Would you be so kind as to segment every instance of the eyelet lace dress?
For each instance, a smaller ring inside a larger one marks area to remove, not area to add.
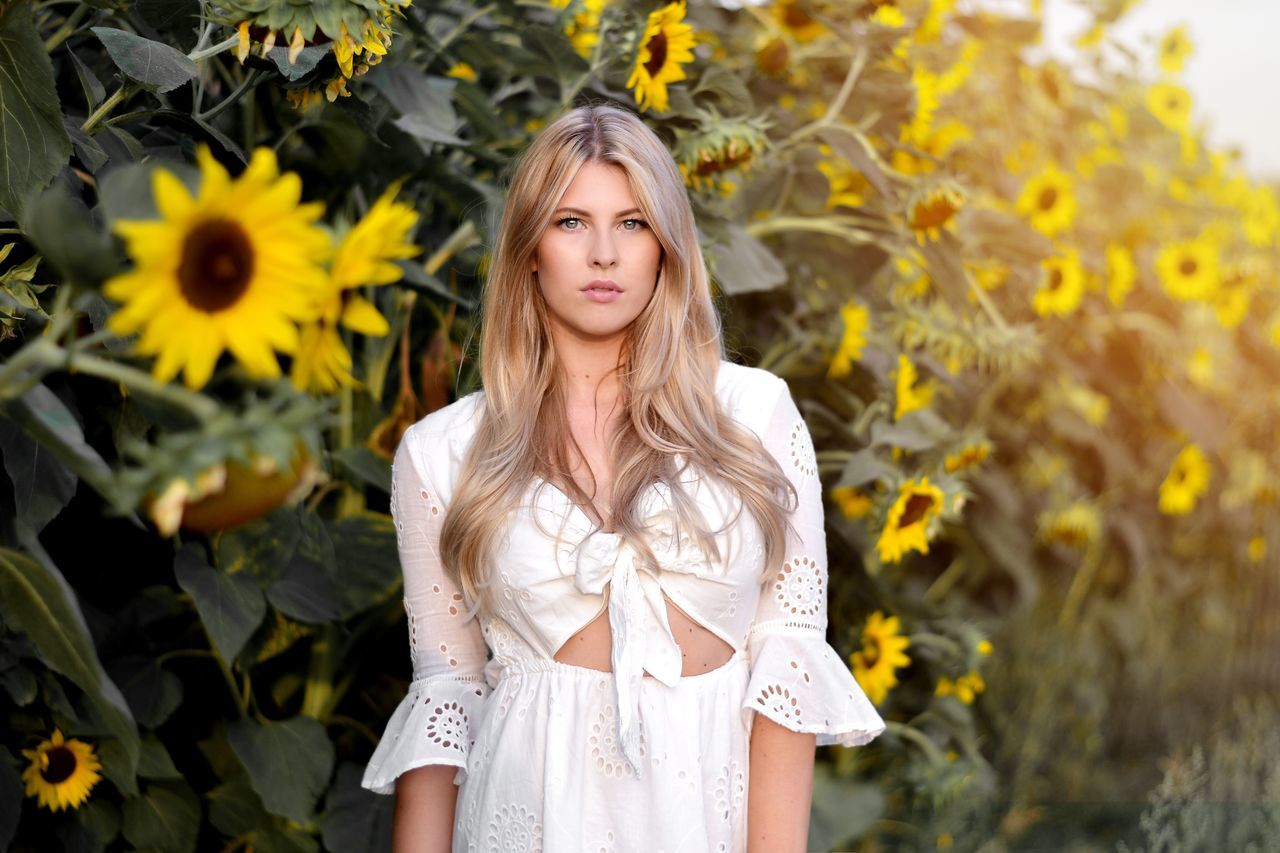
[[[722,483],[686,471],[681,482],[715,535],[720,555],[712,561],[675,529],[669,486],[655,483],[641,498],[647,544],[657,559],[656,571],[619,535],[597,530],[584,511],[548,482],[534,482],[514,514],[491,571],[497,612],[470,619],[460,589],[443,573],[438,550],[440,531],[459,469],[484,406],[482,390],[432,413],[407,430],[394,458],[391,504],[403,573],[413,678],[364,773],[364,788],[393,794],[398,775],[423,765],[455,765],[459,788],[453,836],[454,853],[477,851],[639,851],[658,853],[745,851],[750,732],[756,713],[794,731],[815,734],[817,745],[861,746],[884,732],[884,723],[835,650],[827,642],[827,566],[821,490],[812,440],[784,381],[767,371],[721,362],[716,392],[727,413],[757,434],[792,482],[799,497],[781,566],[760,584],[763,539],[753,518]],[[735,650],[727,663],[701,675],[681,676],[682,656],[668,620],[667,600]],[[612,641],[610,673],[554,660],[560,647],[606,608]]]

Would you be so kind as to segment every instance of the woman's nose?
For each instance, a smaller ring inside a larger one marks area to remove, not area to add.
[[[592,265],[610,266],[616,263],[618,259],[618,249],[613,235],[606,231],[601,230],[592,242],[591,249],[591,261]]]

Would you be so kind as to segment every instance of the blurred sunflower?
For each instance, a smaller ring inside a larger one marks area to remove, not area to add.
[[[1267,554],[1267,542],[1265,538],[1261,536],[1254,536],[1249,541],[1247,545],[1247,554],[1250,561],[1254,563],[1261,562]]]
[[[1169,128],[1180,133],[1185,132],[1189,125],[1192,103],[1190,93],[1184,88],[1173,83],[1161,82],[1152,85],[1147,91],[1146,100],[1147,108],[1158,120]]]
[[[1032,177],[1025,185],[1016,203],[1016,209],[1019,214],[1028,217],[1031,227],[1051,238],[1073,226],[1078,212],[1078,205],[1071,177],[1055,165],[1049,164],[1038,174]]]
[[[701,129],[680,139],[675,152],[675,159],[686,184],[695,190],[707,189],[724,196],[731,194],[734,185],[728,178],[733,172],[744,172],[750,169],[756,157],[764,151],[766,143],[764,131],[768,124],[758,119],[724,119],[713,110],[703,114]]]
[[[923,246],[930,240],[936,241],[940,237],[941,229],[946,228],[954,233],[956,228],[955,217],[963,206],[965,199],[964,195],[956,186],[942,185],[929,190],[912,203],[909,210],[909,224],[914,233],[918,244]]]
[[[952,680],[945,676],[939,678],[935,691],[935,696],[953,696],[965,704],[972,704],[978,694],[985,690],[985,681],[976,670]]]
[[[197,390],[207,384],[222,349],[228,348],[253,378],[274,378],[281,374],[273,349],[291,354],[298,346],[297,324],[314,318],[314,303],[327,282],[322,263],[333,251],[328,233],[313,223],[324,213],[321,202],[299,204],[303,185],[295,173],[280,174],[271,148],[257,148],[244,172],[233,181],[203,143],[196,153],[202,175],[198,197],[192,198],[184,184],[169,171],[158,167],[153,174],[155,201],[162,219],[118,221],[113,229],[123,237],[135,268],[104,282],[103,293],[124,305],[109,317],[108,326],[122,336],[143,332],[135,348],[142,354],[158,356],[152,371],[164,383],[183,370],[186,386]]]
[[[589,58],[598,43],[601,17],[608,0],[581,0],[580,7],[565,25],[563,32],[570,41],[577,53],[584,58]],[[570,7],[570,0],[551,0],[551,5],[556,8],[563,9]]]
[[[1043,275],[1040,288],[1033,297],[1033,308],[1038,315],[1043,316],[1055,315],[1064,316],[1073,312],[1082,302],[1085,290],[1085,273],[1078,252],[1072,248],[1066,255],[1049,258],[1042,261]]]
[[[392,184],[340,241],[331,267],[328,290],[321,301],[318,320],[303,327],[298,353],[293,362],[289,379],[300,389],[325,394],[333,393],[341,387],[358,385],[350,370],[353,361],[342,340],[338,325],[367,336],[385,336],[389,330],[389,324],[374,305],[354,291],[361,286],[388,284],[399,280],[404,272],[392,261],[417,255],[421,248],[407,241],[420,217],[414,208],[394,200],[403,180]]]
[[[685,0],[677,0],[649,14],[634,69],[625,87],[634,89],[638,106],[642,112],[651,107],[662,113],[669,109],[667,84],[687,79],[682,64],[694,62],[693,49],[697,41],[692,26],[683,22],[686,11]]]
[[[1125,245],[1113,243],[1106,247],[1106,260],[1107,278],[1106,291],[1108,299],[1115,308],[1121,306],[1125,298],[1132,290],[1136,282],[1137,270],[1131,251]]]
[[[470,82],[476,82],[478,78],[477,72],[471,65],[465,62],[457,62],[446,71],[446,76]]]
[[[1160,249],[1155,261],[1156,272],[1165,290],[1175,299],[1185,301],[1210,299],[1215,295],[1220,283],[1218,246],[1210,237],[1203,235],[1193,240],[1170,244]]]
[[[826,31],[826,27],[811,17],[796,0],[774,0],[770,8],[773,19],[777,24],[788,32],[799,43],[807,43],[823,35]]]
[[[21,775],[25,784],[25,795],[37,797],[38,806],[55,812],[69,808],[78,808],[89,796],[91,790],[101,779],[101,765],[91,744],[75,739],[64,739],[60,729],[55,729],[50,739],[43,741],[33,750],[23,750],[22,753],[30,762]]]
[[[1159,48],[1158,59],[1161,70],[1169,74],[1177,74],[1181,72],[1186,60],[1194,50],[1185,26],[1180,25],[1171,30],[1162,38]]]
[[[1186,445],[1175,459],[1168,474],[1160,487],[1159,508],[1162,513],[1173,515],[1188,515],[1194,508],[1200,496],[1207,490],[1211,471],[1209,463],[1203,452],[1195,443]]]
[[[1251,245],[1258,248],[1266,248],[1273,245],[1280,230],[1280,203],[1274,189],[1264,185],[1250,190],[1239,205],[1243,218],[1243,227],[1246,238]]]
[[[889,510],[884,527],[878,539],[876,547],[881,561],[887,563],[898,563],[906,553],[912,550],[927,554],[929,547],[929,525],[942,511],[944,504],[944,494],[938,487],[930,483],[927,476],[917,481],[911,478],[902,484],[897,498]]]
[[[891,688],[898,684],[896,670],[910,665],[911,661],[904,651],[910,646],[910,639],[900,634],[900,619],[896,616],[886,618],[881,611],[875,611],[869,616],[862,633],[862,649],[851,654],[850,661],[855,678],[872,703],[878,705],[883,702]]]
[[[865,204],[867,194],[871,187],[870,183],[861,172],[853,168],[844,160],[833,156],[833,149],[824,143],[819,146],[819,150],[827,158],[818,161],[816,167],[827,178],[829,186],[826,210],[832,210],[841,206],[859,208]]]
[[[1101,517],[1096,507],[1084,501],[1075,501],[1066,507],[1041,513],[1038,519],[1038,536],[1042,541],[1062,543],[1082,551],[1099,540],[1101,528]]]
[[[915,367],[906,355],[900,354],[895,379],[896,393],[895,420],[899,419],[910,412],[927,407],[933,402],[933,387],[929,384],[916,385],[918,374]]]
[[[944,466],[947,473],[953,473],[978,466],[989,458],[991,450],[991,444],[987,440],[978,443],[965,446],[955,453],[946,455],[944,462]]]
[[[851,373],[853,363],[861,358],[863,348],[866,343],[865,333],[869,325],[869,311],[865,306],[851,302],[841,306],[840,313],[843,326],[843,332],[839,346],[831,361],[827,375],[831,378],[843,378]]]
[[[842,515],[846,518],[854,520],[862,518],[869,514],[873,506],[871,498],[862,489],[855,487],[837,487],[832,490],[831,495]]]

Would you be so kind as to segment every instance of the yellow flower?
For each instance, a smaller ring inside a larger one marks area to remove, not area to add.
[[[1095,21],[1091,28],[1083,33],[1075,39],[1075,45],[1082,50],[1087,50],[1098,46],[1104,40],[1106,33],[1105,26],[1100,22]]]
[[[55,812],[69,808],[78,808],[88,797],[91,790],[101,778],[101,765],[91,744],[75,739],[65,740],[60,730],[55,728],[50,739],[43,741],[33,750],[22,750],[23,754],[30,762],[22,774],[26,796],[37,796],[38,806]]]
[[[828,178],[829,191],[826,207],[829,211],[841,206],[856,208],[865,205],[866,195],[871,188],[870,183],[861,172],[849,166],[845,161],[838,159],[826,159],[818,161],[816,168]],[[826,154],[831,154],[831,147],[823,145],[819,149]]]
[[[636,63],[626,86],[634,89],[638,105],[642,112],[650,107],[663,113],[669,109],[667,84],[686,79],[682,63],[691,63],[694,58],[692,50],[696,43],[692,26],[682,22],[686,11],[685,0],[679,0],[653,12],[649,16]]]
[[[1107,296],[1112,305],[1119,307],[1136,284],[1137,270],[1131,251],[1122,244],[1108,244],[1106,251],[1107,281]]]
[[[899,419],[910,412],[927,407],[932,403],[933,389],[931,385],[923,384],[917,387],[915,384],[918,376],[916,368],[905,355],[899,354],[898,369],[896,373],[896,397],[895,420]]]
[[[1053,164],[1049,164],[1041,172],[1026,183],[1016,203],[1017,213],[1029,218],[1031,226],[1047,236],[1054,236],[1070,228],[1076,219],[1078,206],[1071,177]]]
[[[1092,426],[1099,427],[1106,421],[1109,413],[1109,397],[1095,391],[1087,386],[1068,381],[1063,381],[1062,386],[1063,398],[1068,405],[1088,421]]]
[[[841,307],[840,312],[844,329],[839,347],[832,359],[828,372],[829,378],[841,378],[847,376],[852,370],[852,364],[861,358],[863,348],[866,342],[865,332],[869,326],[869,312],[865,306],[850,302]]]
[[[1212,353],[1206,347],[1200,346],[1195,349],[1188,361],[1187,368],[1187,375],[1191,382],[1197,386],[1203,388],[1211,384],[1214,373],[1214,366]]]
[[[948,474],[974,467],[982,463],[990,456],[991,448],[990,442],[983,441],[977,444],[966,446],[956,453],[947,455],[945,459],[945,468]]]
[[[1267,544],[1266,539],[1261,536],[1254,536],[1249,540],[1247,548],[1249,558],[1251,562],[1256,563],[1260,562],[1265,557],[1267,549]]]
[[[1169,128],[1180,133],[1186,131],[1189,124],[1192,104],[1190,95],[1186,89],[1173,83],[1160,82],[1152,85],[1147,91],[1146,100],[1147,108],[1158,120]]]
[[[934,115],[940,104],[940,77],[917,64],[912,70],[912,81],[915,92],[915,111],[910,122],[900,129],[900,142],[919,145],[928,137],[932,128]]]
[[[935,696],[954,696],[965,704],[972,704],[976,694],[985,691],[985,683],[980,674],[975,671],[971,672],[952,681],[949,677],[940,677],[935,690]]]
[[[851,654],[850,660],[855,678],[872,703],[878,705],[884,701],[890,689],[898,684],[896,670],[910,665],[911,661],[904,651],[910,646],[910,638],[900,635],[900,619],[896,616],[886,618],[882,612],[877,610],[869,616],[862,633],[862,649]]]
[[[856,520],[868,515],[872,507],[872,500],[867,494],[857,487],[837,487],[832,490],[831,494],[842,514],[847,518]]]
[[[929,240],[937,240],[940,236],[940,229],[946,228],[954,233],[956,227],[954,218],[964,204],[964,196],[956,187],[943,185],[934,188],[915,201],[910,208],[909,223],[915,234],[918,244],[922,246]]]
[[[906,25],[906,18],[897,6],[886,4],[877,8],[868,20],[875,25],[890,28],[900,28]]]
[[[1252,247],[1265,248],[1273,245],[1280,230],[1280,204],[1274,190],[1268,186],[1259,186],[1248,192],[1240,206],[1243,216],[1243,225],[1246,238]]]
[[[457,62],[445,72],[447,76],[472,82],[477,80],[478,76],[474,68],[465,62]]]
[[[1073,312],[1082,302],[1085,290],[1085,273],[1077,251],[1072,248],[1067,255],[1050,258],[1042,261],[1044,274],[1040,288],[1033,298],[1033,309],[1041,316],[1057,315],[1064,316]]]
[[[774,0],[771,6],[771,12],[775,22],[787,31],[798,43],[806,43],[819,37],[826,32],[825,26],[811,18],[795,0]]]
[[[599,31],[602,14],[607,0],[583,0],[582,9],[564,26],[564,34],[570,41],[577,53],[584,58],[590,57],[599,41]],[[554,4],[560,8],[567,8],[568,2],[558,2]]]
[[[1188,35],[1186,27],[1181,25],[1169,31],[1161,41],[1159,49],[1159,63],[1162,70],[1170,74],[1177,74],[1181,72],[1187,58],[1193,51],[1193,47]]]
[[[338,329],[339,324],[365,336],[385,336],[390,326],[374,305],[353,291],[362,286],[387,284],[399,280],[404,273],[392,260],[415,256],[421,249],[407,241],[419,218],[413,207],[393,200],[403,181],[397,181],[391,185],[341,240],[331,266],[328,290],[320,304],[319,319],[303,329],[298,353],[293,362],[290,375],[291,382],[300,389],[326,394],[358,383],[350,373],[352,362]]]
[[[1167,476],[1160,487],[1159,508],[1162,513],[1173,515],[1185,515],[1193,510],[1199,497],[1207,490],[1211,471],[1208,460],[1198,446],[1193,443],[1186,445],[1175,459]]]
[[[1207,235],[1194,240],[1170,244],[1161,249],[1156,258],[1155,265],[1158,276],[1165,290],[1174,298],[1183,301],[1211,299],[1216,294],[1220,281],[1218,247]]]
[[[942,832],[937,836],[936,843],[937,848],[941,850],[949,849],[953,846],[954,840],[952,834],[948,832]]]
[[[1062,509],[1045,511],[1038,517],[1038,535],[1043,541],[1063,543],[1082,551],[1098,541],[1101,528],[1101,517],[1096,507],[1083,501],[1077,501]]]
[[[158,356],[153,371],[158,380],[166,383],[182,369],[187,386],[198,390],[208,382],[220,353],[227,347],[254,378],[274,378],[281,374],[273,349],[293,353],[298,345],[297,324],[315,317],[314,303],[327,281],[321,264],[333,250],[327,233],[312,223],[324,213],[321,203],[299,204],[303,185],[295,173],[279,174],[274,153],[269,147],[256,149],[246,170],[233,181],[203,143],[196,151],[202,175],[198,198],[192,198],[184,184],[168,170],[157,168],[152,179],[160,220],[117,221],[114,229],[123,236],[135,267],[103,284],[106,296],[124,304],[107,321],[111,329],[122,336],[143,331],[135,349],[142,354]]]
[[[985,656],[991,654],[993,650],[993,644],[987,640],[982,640],[977,645],[977,649],[979,653]]]
[[[909,480],[902,484],[898,497],[890,508],[882,531],[876,546],[881,561],[887,563],[898,563],[906,553],[914,550],[927,555],[929,546],[928,527],[943,509],[944,495],[938,487],[930,483],[927,477],[922,477],[919,481]]]

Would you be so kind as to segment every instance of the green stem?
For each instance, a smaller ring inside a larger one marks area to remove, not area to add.
[[[886,731],[896,735],[919,746],[933,764],[937,766],[942,766],[946,764],[945,756],[935,743],[926,735],[913,727],[891,720],[886,720]]]
[[[333,683],[336,660],[337,625],[327,624],[318,631],[311,648],[311,656],[303,703],[301,711],[302,715],[322,721],[326,720],[332,709],[335,695]]]
[[[130,95],[134,87],[131,83],[124,83],[96,109],[86,120],[81,128],[83,132],[89,133],[109,115],[111,111]]]
[[[44,43],[45,51],[49,54],[74,33],[76,27],[88,12],[90,7],[86,4],[78,7],[65,19],[63,23]]]
[[[203,121],[210,121],[228,107],[238,102],[244,94],[261,77],[261,72],[257,69],[251,69],[237,88],[221,101],[203,113],[198,114],[197,118]]]
[[[198,62],[219,54],[236,46],[239,39],[238,34],[229,37],[223,41],[206,48],[194,51],[187,57],[194,61]]]
[[[868,59],[868,51],[863,47],[857,50],[851,59],[850,66],[840,89],[835,98],[831,101],[825,114],[821,117],[795,131],[778,146],[778,150],[785,150],[835,123],[843,111],[853,91],[857,81]]]
[[[746,231],[752,236],[758,237],[787,232],[812,232],[836,237],[857,245],[875,242],[876,235],[866,230],[844,226],[831,217],[776,217],[748,224]]]
[[[952,655],[960,654],[961,650],[959,645],[954,639],[931,632],[910,633],[908,636],[913,646],[931,647]]]

